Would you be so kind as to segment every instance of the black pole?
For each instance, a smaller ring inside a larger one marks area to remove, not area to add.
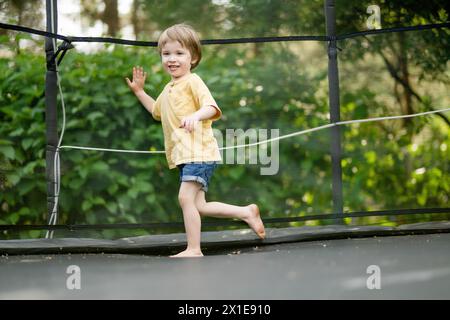
[[[54,54],[53,38],[45,38],[45,46],[47,67],[45,83],[45,97],[46,111],[45,115],[46,127],[46,169],[47,191],[47,205],[49,222],[55,207],[56,199],[56,188],[57,178],[55,174],[55,158],[57,150],[58,141],[57,120],[57,78],[55,60],[52,58]],[[57,0],[46,0],[46,31],[56,33],[57,31]]]
[[[343,214],[342,176],[341,159],[341,147],[340,126],[335,126],[331,128],[331,150],[332,172],[332,183],[333,205],[333,210],[339,220],[338,222],[342,222]],[[330,122],[332,123],[340,121],[339,81],[336,40],[330,40],[328,47],[328,69],[329,91],[330,117]],[[326,35],[330,37],[336,37],[336,25],[335,2],[334,0],[325,0]]]

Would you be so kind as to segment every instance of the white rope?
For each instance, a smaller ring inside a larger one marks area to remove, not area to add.
[[[164,154],[166,152],[164,151],[152,151],[134,150],[114,149],[97,148],[93,147],[72,146],[71,146],[60,146],[60,149],[73,149],[88,150],[101,151],[114,152],[133,153],[160,153]]]
[[[450,108],[443,108],[445,109],[434,110],[418,113],[405,115],[397,116],[378,117],[376,118],[362,119],[343,121],[342,121],[335,123],[341,125],[343,124],[358,123],[376,121],[388,120],[405,118],[409,118],[426,115],[443,112],[447,112],[450,111]]]
[[[446,108],[444,109],[434,110],[430,111],[412,114],[396,116],[379,117],[375,118],[361,119],[342,121],[337,122],[324,125],[309,129],[299,131],[288,134],[274,138],[269,139],[253,143],[237,145],[238,146],[221,147],[220,150],[224,150],[237,148],[257,146],[258,145],[263,144],[305,134],[308,133],[321,130],[340,125],[344,125],[348,124],[370,122],[399,119],[416,117],[421,116],[437,113],[450,111],[450,108]],[[158,154],[162,154],[166,151],[156,151],[134,150],[109,149],[105,148],[86,147],[77,146],[61,146],[58,148],[72,149],[91,150],[95,151],[118,152],[135,153]]]

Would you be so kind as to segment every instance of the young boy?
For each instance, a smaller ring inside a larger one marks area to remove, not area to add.
[[[178,195],[178,199],[182,209],[187,239],[187,249],[171,257],[199,257],[203,256],[200,245],[201,231],[201,216],[209,216],[221,218],[236,218],[245,221],[262,240],[265,236],[265,231],[257,205],[238,206],[217,202],[206,202],[205,195],[208,189],[208,184],[214,170],[221,158],[217,142],[213,135],[212,122],[219,119],[222,113],[207,87],[200,77],[196,74],[191,72],[199,63],[201,59],[201,48],[200,41],[196,33],[189,25],[177,24],[165,30],[160,36],[158,43],[158,47],[164,69],[172,77],[170,81],[156,100],[144,92],[144,85],[147,74],[142,67],[133,67],[133,77],[132,82],[126,77],[127,84],[142,104],[152,115],[154,119],[162,122],[164,136],[166,156],[170,170],[177,167],[180,171],[180,180],[181,184]]]

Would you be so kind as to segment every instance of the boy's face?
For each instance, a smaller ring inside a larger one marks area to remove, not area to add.
[[[164,68],[171,76],[173,80],[179,79],[185,75],[190,73],[192,58],[189,50],[182,46],[180,42],[176,41],[170,41],[165,44],[162,48],[161,53],[162,61]]]

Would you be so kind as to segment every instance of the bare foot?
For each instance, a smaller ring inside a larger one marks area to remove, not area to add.
[[[248,223],[252,230],[257,234],[260,239],[264,239],[265,237],[265,229],[262,221],[260,217],[259,207],[255,204],[249,204],[251,205],[247,206],[250,210],[250,213],[248,217],[244,219],[243,220]]]
[[[181,258],[198,257],[203,257],[203,255],[201,251],[199,250],[189,250],[187,249],[175,255],[168,256],[171,258]]]

